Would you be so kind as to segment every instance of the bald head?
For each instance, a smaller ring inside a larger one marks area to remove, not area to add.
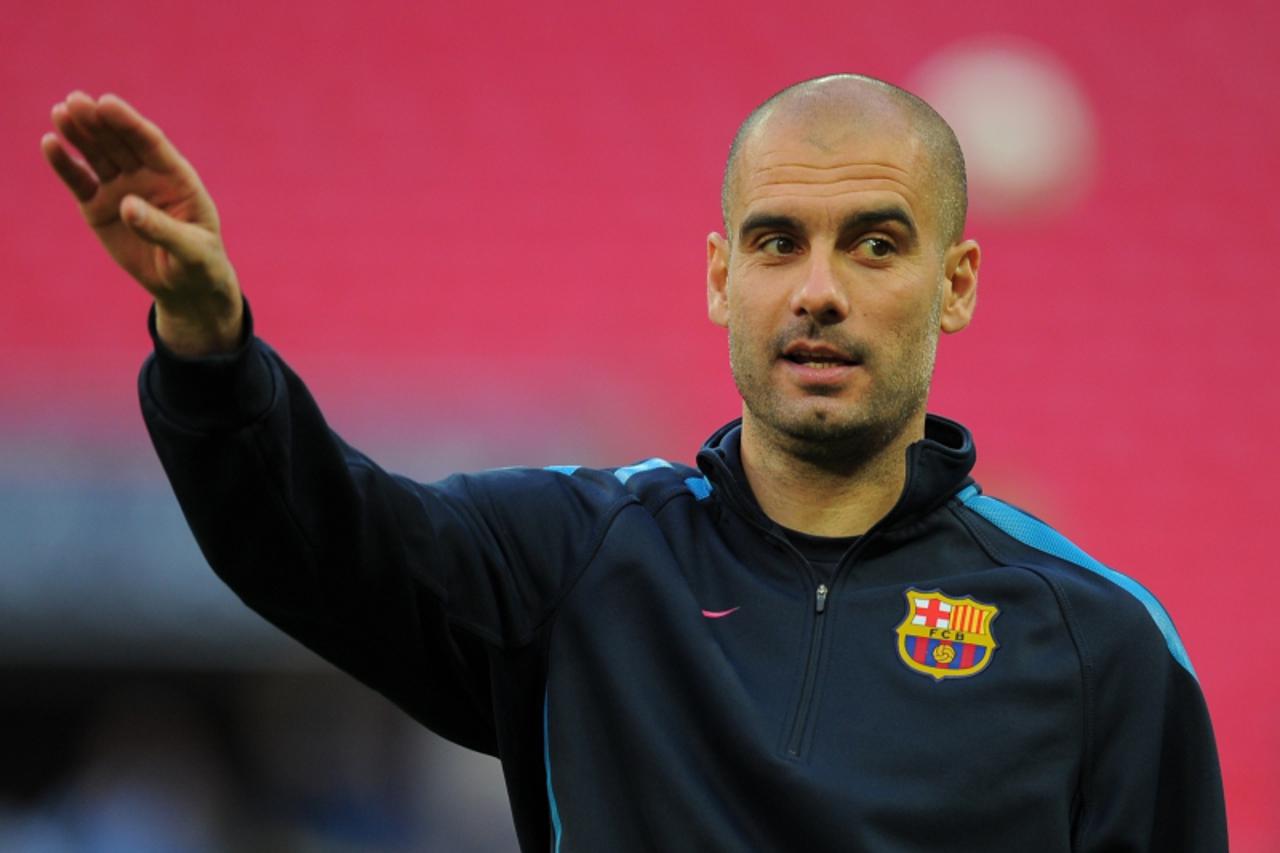
[[[936,111],[920,98],[887,82],[860,75],[840,74],[806,80],[783,89],[756,108],[739,127],[731,145],[722,184],[722,210],[726,236],[732,240],[732,228],[743,161],[748,158],[752,144],[767,131],[811,133],[816,129],[835,130],[845,127],[891,129],[902,134],[904,145],[919,145],[923,151],[932,200],[944,246],[962,238],[967,206],[967,190],[963,154],[953,131]]]

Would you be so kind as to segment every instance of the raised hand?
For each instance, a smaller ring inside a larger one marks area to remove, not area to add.
[[[195,356],[232,350],[240,341],[242,326],[242,299],[235,273],[223,247],[217,210],[195,171],[158,128],[121,99],[108,93],[97,100],[75,91],[52,109],[52,121],[59,134],[47,133],[40,144],[47,161],[77,199],[84,216],[112,257],[156,299],[157,329],[163,341],[181,355]],[[67,142],[83,156],[83,162],[72,153]]]

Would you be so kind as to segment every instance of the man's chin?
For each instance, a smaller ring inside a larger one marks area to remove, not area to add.
[[[875,427],[859,419],[833,417],[824,413],[819,413],[811,417],[797,418],[778,425],[783,433],[793,440],[823,444],[840,443],[853,440]]]
[[[878,418],[865,411],[830,405],[830,400],[809,400],[800,411],[775,412],[773,417],[764,420],[787,452],[795,457],[818,463],[856,463],[865,461],[881,452],[895,440],[908,425],[902,418]]]

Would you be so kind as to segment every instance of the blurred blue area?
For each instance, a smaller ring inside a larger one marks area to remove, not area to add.
[[[0,480],[0,541],[5,542],[0,580],[0,662],[173,664],[233,666],[298,665],[303,659],[297,648],[244,607],[207,568],[166,483],[126,483],[55,478],[43,482]]]
[[[197,674],[187,670],[41,668],[0,670],[0,745],[6,772],[0,788],[0,850],[27,853],[206,853],[217,851],[370,851],[376,853],[428,850],[492,852],[516,849],[497,762],[454,747],[427,733],[376,695],[334,672],[222,672]]]
[[[18,853],[205,853],[220,851],[394,852],[428,850],[492,853],[517,849],[499,767],[496,760],[457,748],[423,729],[378,695],[343,675],[253,614],[216,578],[203,559],[153,456],[144,444],[87,451],[72,442],[42,442],[13,435],[0,453],[0,751],[0,851]]]

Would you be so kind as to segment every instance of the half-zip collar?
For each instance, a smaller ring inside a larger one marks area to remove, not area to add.
[[[881,530],[926,514],[949,499],[972,481],[969,474],[976,460],[976,451],[970,434],[965,427],[949,419],[930,414],[926,417],[925,438],[907,447],[907,468],[904,489],[895,505],[876,527]],[[766,530],[774,530],[777,525],[765,515],[752,493],[741,464],[740,448],[742,423],[740,417],[720,428],[704,444],[697,457],[697,465],[713,484],[720,497],[737,512]]]

